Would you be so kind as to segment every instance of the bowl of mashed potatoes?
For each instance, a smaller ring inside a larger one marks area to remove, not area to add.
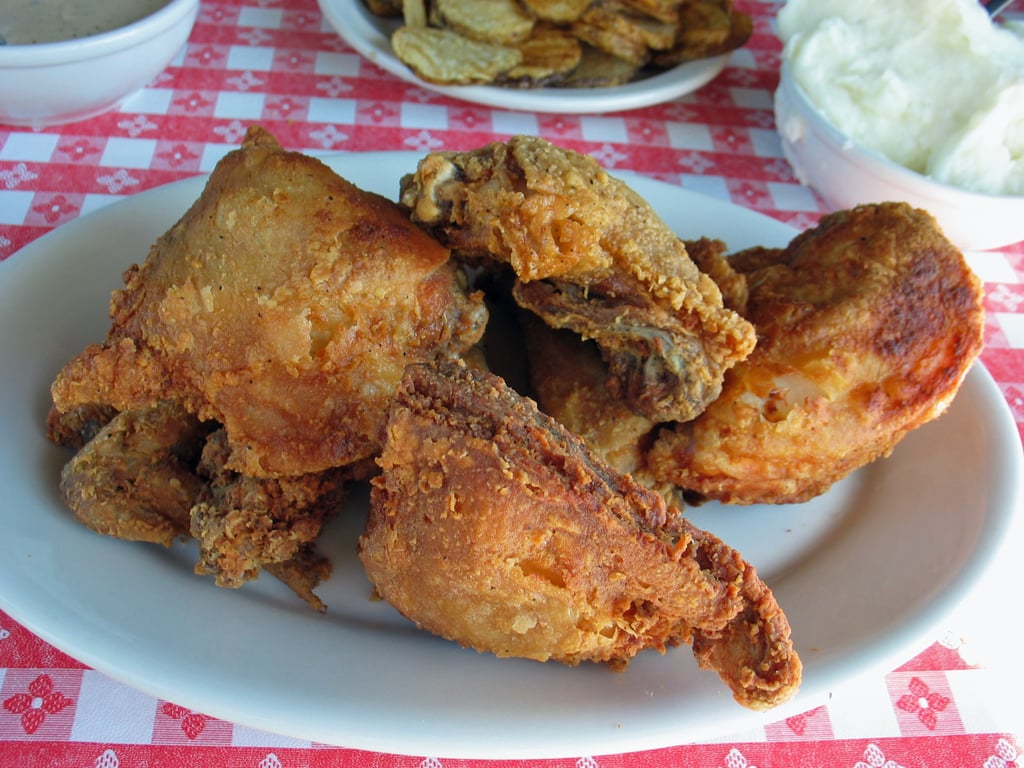
[[[996,249],[1024,240],[1024,40],[1012,26],[994,23],[977,0],[857,0],[788,0],[778,13],[777,28],[784,45],[780,83],[775,95],[775,115],[784,153],[800,181],[816,190],[829,206],[842,209],[869,202],[906,201],[933,214],[952,241],[965,250]]]
[[[168,66],[185,45],[198,13],[199,0],[3,0],[0,15],[0,124],[38,128],[78,121],[106,112],[149,83]]]

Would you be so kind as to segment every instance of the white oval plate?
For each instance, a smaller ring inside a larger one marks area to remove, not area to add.
[[[686,63],[644,79],[622,86],[589,89],[561,88],[516,89],[493,86],[442,86],[429,83],[419,78],[393,54],[389,37],[399,21],[378,17],[369,12],[361,0],[318,0],[322,13],[346,43],[377,66],[403,80],[451,97],[487,106],[543,113],[570,114],[600,113],[634,109],[668,101],[695,91],[715,78],[730,60],[728,54]]]
[[[865,671],[888,671],[934,640],[938,625],[986,573],[1020,500],[1021,444],[1004,398],[984,368],[976,366],[947,414],[909,436],[893,453],[805,505],[732,509],[709,504],[693,513],[694,522],[717,533],[758,567],[789,617],[806,672],[802,693],[788,706],[766,713],[749,712],[735,704],[714,673],[698,670],[688,648],[643,655],[621,674],[593,664],[575,668],[481,655],[416,630],[385,603],[370,601],[370,588],[354,552],[367,505],[360,490],[321,541],[337,568],[319,592],[330,608],[318,615],[268,577],[231,592],[191,573],[196,551],[188,545],[163,548],[100,537],[74,521],[57,496],[58,473],[68,454],[44,439],[49,383],[67,359],[106,334],[108,297],[127,264],[144,259],[149,245],[199,196],[203,180],[198,178],[144,192],[60,227],[0,265],[0,363],[5,387],[0,405],[0,608],[34,632],[82,662],[147,693],[222,719],[311,741],[393,753],[471,758],[556,757],[637,751],[727,735],[816,706],[828,691]],[[754,212],[655,181],[629,176],[630,181],[682,236],[720,236],[734,249],[756,244],[783,245],[793,230]],[[402,174],[414,170],[418,154],[370,153],[331,157],[329,163],[357,185],[394,197]]]

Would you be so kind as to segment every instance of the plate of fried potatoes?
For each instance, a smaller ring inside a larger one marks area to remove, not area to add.
[[[750,17],[731,8],[731,0],[705,0],[683,3],[679,0],[646,0],[640,4],[604,0],[318,0],[324,16],[349,46],[385,71],[405,81],[459,99],[488,106],[544,113],[581,114],[634,109],[668,101],[695,91],[715,78],[728,63],[730,52],[745,43],[751,32]]]

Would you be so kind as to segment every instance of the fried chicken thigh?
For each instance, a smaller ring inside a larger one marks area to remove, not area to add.
[[[929,214],[906,205],[892,203],[860,207],[828,216],[817,227],[796,237],[786,249],[754,249],[731,256],[729,265],[746,277],[749,293],[745,315],[757,328],[758,344],[751,356],[728,372],[721,396],[695,421],[664,428],[646,456],[646,470],[655,478],[709,498],[732,503],[779,503],[803,501],[817,495],[855,469],[889,453],[907,433],[944,412],[983,346],[984,314],[981,283]]]
[[[91,345],[61,369],[51,387],[53,406],[47,428],[52,441],[79,450],[64,472],[64,498],[79,519],[102,534],[169,545],[176,538],[195,538],[200,548],[197,572],[212,575],[219,586],[236,587],[266,570],[280,577],[315,607],[322,607],[311,590],[330,568],[312,549],[325,521],[339,505],[346,482],[368,476],[380,447],[388,403],[408,362],[458,358],[480,340],[487,317],[482,297],[467,290],[464,275],[443,247],[410,222],[399,204],[353,186],[315,158],[283,150],[269,132],[254,126],[240,146],[217,165],[199,199],[152,247],[144,263],[128,269],[110,304],[111,325],[104,343]],[[193,433],[200,436],[187,458],[179,445]]]
[[[91,346],[65,366],[52,386],[53,402],[60,413],[82,404],[108,404],[120,411],[147,406],[157,399],[174,399],[204,421],[213,420],[225,426],[230,452],[226,467],[253,477],[287,476],[319,471],[365,459],[377,452],[387,403],[407,362],[457,356],[480,338],[486,317],[481,302],[466,294],[447,250],[410,223],[397,204],[359,189],[314,158],[283,150],[269,133],[254,126],[240,147],[219,162],[200,198],[180,220],[156,242],[144,263],[125,272],[125,288],[114,293],[110,309],[113,322],[105,343]]]
[[[608,366],[608,387],[638,413],[657,421],[689,420],[718,396],[725,371],[750,353],[756,340],[751,325],[723,305],[719,287],[690,260],[685,246],[638,194],[602,169],[594,159],[554,146],[539,138],[520,136],[466,153],[434,152],[422,160],[415,174],[403,179],[401,200],[416,221],[461,256],[510,264],[519,280],[513,292],[519,304],[537,314],[551,327],[570,329],[584,338],[595,340]]]
[[[690,643],[700,664],[718,672],[741,704],[761,710],[788,699],[800,685],[801,663],[791,644],[789,624],[769,590],[738,553],[669,510],[660,496],[616,471],[585,448],[584,443],[491,373],[450,364],[409,366],[391,407],[379,476],[372,481],[370,519],[360,543],[360,557],[378,594],[418,625],[434,633],[487,653],[574,665],[587,660],[623,667],[641,650]]]

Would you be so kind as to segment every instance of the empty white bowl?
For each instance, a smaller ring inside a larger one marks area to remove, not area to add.
[[[66,41],[0,46],[0,124],[38,128],[72,122],[95,116],[115,107],[128,96],[139,90],[165,69],[186,43],[198,13],[199,0],[168,0],[167,4],[148,16],[111,31]]]
[[[817,191],[827,205],[835,209],[848,209],[860,204],[891,201],[908,203],[929,212],[937,219],[948,239],[963,250],[982,250],[999,248],[1024,240],[1024,197],[983,194],[942,183],[900,165],[842,133],[815,107],[789,71],[788,64],[784,62],[774,101],[776,122],[785,156],[799,181]]]

